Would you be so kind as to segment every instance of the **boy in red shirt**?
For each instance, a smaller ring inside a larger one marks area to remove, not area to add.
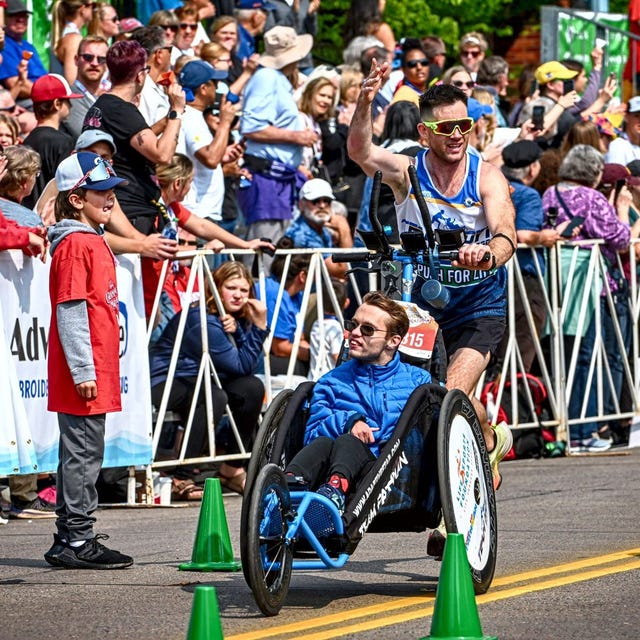
[[[124,182],[102,158],[95,153],[81,152],[62,160],[56,172],[56,181],[59,191],[55,204],[56,224],[49,229],[50,251],[52,258],[50,278],[51,319],[48,360],[48,410],[57,412],[60,432],[57,484],[56,527],[53,546],[44,556],[49,564],[66,568],[109,569],[126,568],[134,562],[132,558],[104,546],[99,541],[109,536],[93,533],[94,512],[98,505],[96,483],[103,459],[106,412],[121,411],[119,360],[119,309],[114,256],[103,238],[102,226],[109,221],[114,202],[113,187]]]

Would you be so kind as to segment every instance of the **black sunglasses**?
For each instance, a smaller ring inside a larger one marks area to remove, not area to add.
[[[408,60],[405,62],[405,66],[410,69],[413,69],[420,65],[420,66],[424,67],[428,67],[429,63],[428,59],[425,58],[423,59]]]
[[[198,29],[197,28],[197,23],[180,23],[179,25],[180,29],[185,30],[189,29],[194,30]]]
[[[461,87],[465,86],[469,89],[473,89],[475,86],[475,82],[473,81],[469,81],[465,82],[460,80],[455,80],[457,81],[452,81],[452,84],[458,88],[463,88]]]
[[[372,337],[375,332],[381,332],[386,333],[389,331],[386,329],[378,329],[371,325],[358,323],[357,321],[351,320],[345,320],[344,325],[345,329],[350,332],[354,331],[358,326],[362,335],[366,337]]]
[[[177,33],[178,29],[179,29],[178,25],[172,25],[167,24],[163,25],[158,25],[165,30],[169,30],[173,32],[173,33]]]
[[[88,63],[93,63],[94,60],[97,60],[97,63],[101,65],[106,63],[106,56],[102,56],[94,55],[86,53],[83,53],[79,55],[82,59]]]
[[[13,103],[15,104],[9,107],[0,107],[0,112],[15,113],[15,112],[17,108],[17,104]]]
[[[322,203],[328,204],[330,205],[332,201],[330,198],[326,197],[320,197],[310,201],[311,202],[316,206],[318,206]]]

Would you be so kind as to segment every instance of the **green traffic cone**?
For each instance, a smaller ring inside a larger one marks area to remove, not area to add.
[[[463,535],[458,533],[449,533],[446,540],[431,627],[431,635],[421,640],[497,640],[496,636],[484,636],[482,632],[473,588],[473,584],[465,547]]]
[[[225,512],[219,478],[207,478],[205,481],[204,494],[201,507],[191,562],[180,564],[178,569],[188,571],[238,571],[242,565],[233,559],[233,554]]]
[[[187,640],[223,640],[223,633],[220,619],[218,603],[215,588],[211,586],[196,586],[195,590],[192,610],[187,635]]]

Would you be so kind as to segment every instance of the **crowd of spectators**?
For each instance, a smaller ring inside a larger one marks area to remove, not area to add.
[[[119,186],[108,237],[115,252],[134,251],[142,253],[146,310],[150,315],[159,279],[159,264],[176,253],[181,242],[215,249],[294,247],[317,248],[352,247],[357,226],[367,228],[370,180],[348,156],[346,139],[360,85],[375,61],[392,63],[374,103],[373,132],[379,143],[395,152],[414,156],[425,144],[417,132],[419,96],[434,83],[452,84],[466,93],[473,126],[470,141],[483,160],[502,168],[512,186],[519,242],[535,247],[553,247],[572,216],[585,218],[572,232],[577,239],[603,238],[615,298],[626,302],[629,241],[639,234],[640,185],[640,96],[632,97],[626,109],[612,100],[618,87],[616,75],[603,74],[603,49],[594,45],[589,69],[572,60],[546,61],[514,78],[505,59],[492,53],[488,37],[475,31],[462,36],[456,51],[447,52],[441,39],[431,34],[395,34],[384,18],[384,0],[352,2],[346,22],[343,62],[337,69],[314,60],[314,38],[318,32],[319,0],[263,0],[162,2],[156,13],[134,17],[119,16],[108,2],[57,0],[53,3],[50,59],[44,62],[26,36],[31,16],[22,0],[7,0],[4,12],[5,47],[0,54],[0,141],[5,148],[1,166],[0,210],[27,231],[16,231],[12,246],[40,255],[43,227],[51,223],[51,181],[60,162],[77,150],[90,148],[107,160],[127,182]],[[270,324],[282,277],[285,291],[270,343],[272,372],[286,371],[309,263],[308,256],[294,257],[285,274],[282,259],[264,257],[267,277],[266,322]],[[211,344],[234,332],[236,352],[247,348],[243,336],[252,336],[251,353],[238,370],[231,370],[215,409],[217,422],[234,379],[243,382],[260,367],[259,349],[266,336],[260,303],[250,302],[231,327],[223,319],[238,310],[210,306]],[[165,362],[172,315],[180,310],[176,270],[167,281],[154,333],[164,351],[153,362]],[[297,372],[325,371],[336,358],[335,344],[319,357],[308,350],[319,338],[310,334],[299,341]],[[570,435],[580,448],[597,451],[609,448],[612,424],[593,438],[587,426]],[[52,516],[52,508],[28,491],[14,511],[17,517]],[[326,261],[342,305],[347,298],[344,267]],[[206,449],[201,414],[188,451],[201,456]],[[252,410],[239,429],[246,447],[250,445],[257,418]],[[198,494],[190,478],[181,475],[175,496],[192,498]],[[381,213],[393,236],[393,199],[382,193]],[[535,326],[540,331],[545,317],[536,286],[526,287],[537,310]],[[534,348],[522,337],[525,368],[534,367]],[[225,467],[229,486],[241,491],[240,471]],[[523,273],[533,280],[538,272],[533,261],[523,260]],[[154,379],[154,401],[163,395],[162,371]],[[616,188],[603,192],[605,177],[616,174]],[[253,286],[245,269],[229,276]],[[517,100],[508,99],[509,82],[519,87]],[[192,371],[187,367],[182,386],[190,389]],[[182,396],[172,395],[175,406],[185,412]],[[536,258],[544,274],[544,254],[540,249]],[[218,343],[212,352],[214,363],[220,358]],[[261,400],[264,390],[252,381]],[[550,223],[549,211],[560,211]],[[177,239],[167,232],[173,224]],[[324,309],[332,319],[336,310]]]

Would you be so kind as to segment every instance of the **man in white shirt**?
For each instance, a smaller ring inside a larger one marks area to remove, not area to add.
[[[211,219],[216,222],[220,220],[224,195],[224,180],[222,163],[235,160],[242,152],[242,146],[238,144],[228,145],[230,128],[235,116],[235,107],[223,98],[221,102],[219,120],[215,134],[211,131],[204,113],[206,108],[213,104],[216,98],[217,82],[227,78],[227,72],[215,69],[208,63],[201,60],[194,60],[186,63],[179,76],[179,81],[185,90],[187,104],[181,127],[177,151],[189,157],[194,163],[194,177],[190,190],[183,203],[193,213],[201,217]]]
[[[160,82],[164,74],[170,70],[171,45],[167,43],[165,30],[157,24],[156,26],[138,28],[132,33],[130,39],[139,42],[148,54],[147,62],[150,68],[145,80],[139,100],[138,108],[148,124],[157,135],[163,130],[163,126],[157,130],[153,127],[164,119],[169,110],[169,100],[164,86]]]

